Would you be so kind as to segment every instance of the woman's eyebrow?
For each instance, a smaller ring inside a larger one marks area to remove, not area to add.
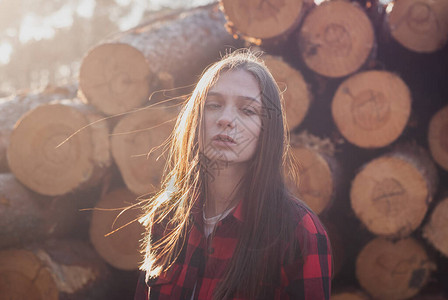
[[[239,99],[253,101],[259,104],[261,104],[261,103],[257,98],[249,96],[239,95],[235,97]],[[208,96],[216,96],[220,98],[223,98],[224,96],[224,94],[218,92],[210,91],[209,91],[207,95]]]

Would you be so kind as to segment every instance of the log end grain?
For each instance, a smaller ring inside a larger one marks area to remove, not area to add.
[[[438,250],[445,256],[448,257],[448,201],[448,197],[441,200],[434,209],[432,213],[429,221],[427,225],[423,229],[423,237]]]
[[[106,43],[93,48],[83,59],[81,64],[79,78],[79,93],[86,103],[91,104],[104,113],[110,115],[126,112],[143,105],[148,99],[150,91],[150,81],[151,77],[149,64],[144,56],[140,51],[128,44],[116,43]]]
[[[446,106],[438,111],[432,118],[429,127],[428,138],[429,148],[434,159],[442,168],[448,171],[448,106]]]
[[[435,269],[435,265],[429,258],[424,248],[416,240],[409,238],[394,242],[381,238],[376,238],[368,243],[361,251],[358,256],[356,262],[356,276],[361,286],[375,299],[407,299],[417,294],[426,284],[431,275],[431,272]]]
[[[298,182],[294,181],[291,176],[287,177],[288,187],[298,198],[302,200],[317,214],[319,214],[325,210],[330,204],[333,196],[334,182],[331,170],[329,165],[323,156],[316,151],[306,147],[293,147],[291,150],[294,159],[298,162],[299,178]]]
[[[332,115],[338,129],[345,138],[350,142],[362,148],[376,148],[388,145],[397,139],[403,131],[408,121],[411,110],[411,96],[408,86],[396,75],[386,71],[366,71],[354,75],[345,80],[339,87],[334,95],[332,103]]]
[[[123,118],[114,128],[111,140],[112,154],[127,187],[133,192],[138,195],[155,192],[160,188],[161,178],[165,164],[166,158],[163,154],[163,144],[169,137],[173,129],[178,109],[169,109],[161,107],[157,107],[130,114]]]
[[[436,51],[444,47],[448,40],[448,1],[444,0],[406,0],[404,1],[395,1],[389,7],[389,12],[387,20],[388,28],[393,38],[398,41],[401,45],[410,50],[421,53],[428,53]]]
[[[89,122],[85,115],[75,108],[61,104],[47,104],[38,107],[25,114],[17,123],[11,135],[7,155],[9,166],[16,177],[25,185],[32,190],[45,195],[60,195],[65,194],[83,185],[87,185],[95,176],[96,167],[105,167],[103,157],[109,158],[107,131],[101,130],[102,134],[105,138],[100,139],[94,132],[100,133],[93,127],[87,126]],[[94,145],[100,141],[107,142],[107,146],[98,148]],[[102,148],[101,155],[95,151]],[[81,129],[76,135],[71,135]]]
[[[136,270],[143,260],[139,241],[143,238],[144,227],[136,220],[142,213],[140,208],[132,208],[124,210],[137,202],[135,195],[126,189],[117,189],[103,196],[94,209],[90,229],[90,239],[96,250],[101,256],[106,261],[115,268],[123,270]]]
[[[352,208],[357,216],[371,232],[377,235],[392,236],[400,237],[409,235],[412,232],[421,224],[428,208],[428,202],[432,197],[429,190],[426,179],[418,169],[412,164],[400,158],[384,156],[376,159],[370,162],[357,174],[352,183],[350,194]]]
[[[282,92],[284,101],[287,124],[289,129],[292,130],[296,127],[301,124],[309,109],[312,99],[311,93],[304,78],[300,72],[290,66],[279,57],[268,55],[264,55],[262,58],[272,74]]]
[[[221,0],[221,7],[225,14],[228,22],[227,25],[233,31],[243,36],[252,40],[257,39],[265,40],[274,38],[283,35],[296,27],[299,23],[301,17],[304,4],[302,0],[269,0],[265,1],[251,0],[242,1],[228,0]]]
[[[375,40],[373,27],[368,17],[362,8],[359,6],[347,1],[327,1],[313,8],[305,18],[298,35],[298,42],[302,58],[307,66],[316,73],[328,77],[342,77],[350,74],[358,70],[367,60],[375,44]]]

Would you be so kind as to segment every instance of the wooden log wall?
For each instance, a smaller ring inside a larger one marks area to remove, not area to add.
[[[230,48],[251,47],[264,51],[263,58],[283,91],[284,105],[299,177],[286,174],[289,187],[319,215],[328,229],[334,253],[333,299],[448,299],[448,192],[448,14],[448,0],[396,0],[386,5],[374,0],[345,1],[333,0],[323,2],[276,0],[221,0],[219,4],[164,15],[99,43],[87,53],[81,65],[79,87],[64,87],[15,96],[0,104],[0,194],[0,299],[19,298],[25,285],[46,299],[89,299],[84,295],[95,295],[94,299],[132,299],[138,275],[137,267],[141,259],[138,243],[143,231],[137,220],[140,213],[139,200],[158,190],[165,159],[164,146],[179,111],[179,94],[188,92],[204,68]],[[65,241],[83,244],[77,253],[46,249],[48,243],[63,249]],[[36,265],[45,269],[35,281]],[[21,268],[30,272],[18,273]]]

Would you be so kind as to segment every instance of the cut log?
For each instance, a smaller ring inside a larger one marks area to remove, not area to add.
[[[307,204],[316,214],[320,214],[331,206],[340,178],[340,166],[334,157],[334,147],[329,140],[324,140],[304,132],[300,134],[291,136],[291,152],[298,170],[299,178],[295,179],[293,173],[287,173],[287,186],[292,193]]]
[[[373,27],[368,17],[365,12],[360,6],[353,2],[340,0],[338,1],[326,1],[319,5],[313,8],[305,18],[298,35],[298,43],[301,55],[305,63],[310,69],[319,74],[328,77],[342,77],[353,73],[359,69],[365,64],[375,47],[375,40]]]
[[[36,300],[40,299],[51,300],[103,299],[109,289],[110,271],[108,267],[87,243],[76,240],[51,240],[42,245],[35,245],[21,249],[9,249],[0,252],[0,299],[31,299]]]
[[[46,239],[53,237],[61,237],[70,233],[77,224],[78,215],[78,211],[74,197],[69,196],[59,197],[48,197],[37,194],[27,189],[10,173],[0,174],[0,248],[19,246],[33,242]]]
[[[360,285],[375,299],[406,299],[415,295],[424,287],[436,266],[429,258],[425,250],[422,245],[412,238],[408,238],[394,242],[381,238],[376,238],[368,243],[361,251],[358,256],[356,262],[356,276]]]
[[[353,180],[350,193],[351,205],[356,215],[371,232],[377,235],[393,237],[402,237],[407,236],[415,230],[421,223],[433,198],[438,183],[437,170],[431,159],[424,149],[414,145],[404,145],[391,152],[375,159],[364,165]]]
[[[163,154],[164,143],[170,135],[173,129],[179,109],[159,106],[152,108],[139,111],[135,113],[129,114],[120,120],[114,128],[111,140],[112,154],[125,183],[129,190],[138,195],[149,193],[153,193],[159,190],[166,158]]]
[[[283,97],[288,128],[292,130],[296,127],[301,124],[307,113],[312,100],[311,92],[305,80],[300,72],[289,65],[278,56],[264,55],[262,58],[272,74],[282,92]]]
[[[80,94],[85,101],[93,105],[106,114],[112,115],[125,112],[144,105],[152,93],[158,90],[168,88],[176,88],[194,83],[206,66],[220,57],[221,51],[228,47],[233,47],[238,44],[224,28],[225,17],[216,4],[193,9],[181,14],[171,15],[119,34],[93,48],[82,61],[80,69],[79,82]]]
[[[444,197],[436,206],[431,214],[430,220],[423,230],[423,237],[439,251],[448,258],[448,202],[448,197]]]
[[[137,202],[137,197],[127,189],[117,189],[103,196],[94,209],[90,229],[90,240],[96,250],[104,260],[117,269],[126,270],[132,270],[137,269],[142,262],[143,258],[139,242],[143,237],[144,229],[137,219],[141,216],[143,212],[140,207],[130,207]],[[127,211],[123,209],[129,208]]]
[[[430,122],[428,136],[429,148],[434,159],[442,168],[448,171],[448,106],[446,106],[438,111],[432,118]]]
[[[332,105],[332,115],[337,127],[343,136],[351,143],[363,148],[375,148],[387,146],[398,138],[402,133],[408,121],[411,110],[411,96],[410,91],[406,84],[395,74],[385,71],[366,71],[354,75],[345,80],[338,88],[333,98]]]
[[[109,131],[106,122],[99,122],[90,126],[88,125],[101,118],[94,110],[83,104],[77,104],[73,102],[62,102],[57,104],[48,104],[40,106],[28,112],[18,121],[11,135],[7,154],[9,166],[16,177],[25,185],[32,190],[44,195],[62,195],[74,190],[89,187],[97,184],[106,173],[111,164],[109,144]],[[69,139],[59,147],[58,146],[79,129],[83,129]]]
[[[363,292],[362,291],[353,289],[354,290],[347,291],[343,291],[332,293],[331,298],[333,300],[370,300],[370,297]]]
[[[10,97],[0,103],[0,116],[1,114],[0,123],[0,173],[5,173],[10,172],[8,165],[6,156],[7,148],[9,143],[10,135],[16,122],[21,118],[23,114],[40,105],[48,103],[55,100],[68,99],[75,98],[77,90],[77,85],[67,85],[69,86],[55,87],[50,86],[41,91],[25,94],[21,94]]]
[[[233,35],[237,35],[251,42],[259,44],[263,40],[272,40],[277,38],[286,36],[294,30],[299,24],[304,14],[312,5],[312,1],[306,0],[248,0],[244,1],[232,0],[221,0],[221,8],[225,13],[227,21],[226,25],[228,29]]]
[[[402,45],[409,50],[421,53],[427,53],[436,51],[444,47],[448,40],[448,1],[444,0],[399,0],[392,3],[388,6],[387,13],[387,27],[392,37]]]

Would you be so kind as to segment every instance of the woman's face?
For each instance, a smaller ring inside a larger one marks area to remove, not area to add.
[[[261,95],[260,89],[258,83],[252,74],[244,70],[243,69],[227,71],[221,73],[215,85],[210,88],[204,104],[204,131],[202,151],[206,157],[210,168],[216,163],[225,163],[227,164],[247,162],[254,154],[261,129],[261,114],[262,110]]]

